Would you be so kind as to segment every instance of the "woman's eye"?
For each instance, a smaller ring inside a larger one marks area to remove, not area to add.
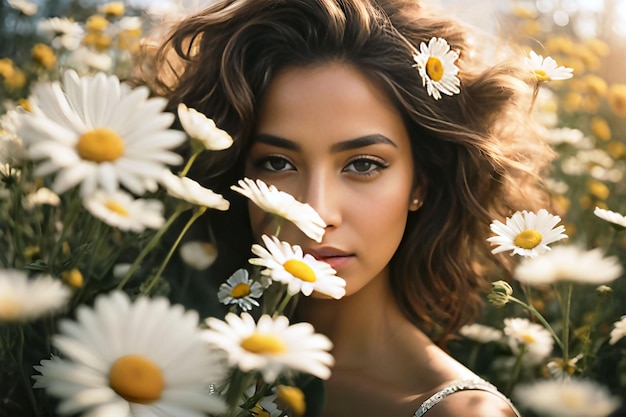
[[[381,161],[365,158],[360,158],[355,160],[354,160],[348,164],[344,171],[352,172],[358,174],[372,174],[379,169],[383,169],[388,166]]]
[[[278,172],[286,171],[294,169],[293,165],[287,160],[281,157],[268,157],[260,161],[259,166],[269,171]]]

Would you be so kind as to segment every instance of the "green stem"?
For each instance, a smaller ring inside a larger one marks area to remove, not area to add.
[[[157,245],[164,234],[178,217],[184,210],[184,206],[180,205],[176,210],[170,217],[162,228],[157,231],[148,244],[142,251],[133,263],[131,267],[124,277],[120,282],[116,288],[121,289],[126,285],[143,260]]]
[[[275,310],[275,314],[282,314],[292,297],[288,292],[285,292],[284,296],[281,302]]]
[[[522,306],[532,313],[532,314],[536,316],[537,318],[551,334],[558,345],[563,350],[563,343],[549,323],[541,314],[534,306],[528,304],[510,295],[509,300],[518,304]]]
[[[31,403],[32,408],[35,412],[35,415],[39,415],[38,410],[37,402],[34,396],[32,388],[32,383],[24,371],[24,363],[23,352],[25,345],[25,341],[23,329],[21,325],[19,327],[19,345],[17,350],[18,354],[17,361],[20,371],[20,374],[24,387],[28,394],[29,400]]]
[[[510,396],[513,387],[519,376],[521,370],[522,362],[523,357],[526,351],[526,345],[522,344],[520,347],[520,351],[517,356],[515,365],[511,377],[508,382],[505,392],[505,395]]]
[[[145,294],[149,294],[154,286],[158,281],[165,268],[178,247],[182,239],[186,233],[195,221],[206,211],[207,207],[201,206],[195,210],[193,214],[179,234],[176,240],[170,249],[166,257],[159,268],[155,275],[151,277],[147,284],[143,293]]]
[[[198,157],[201,152],[201,150],[194,152],[189,159],[186,164],[182,171],[178,174],[180,178],[181,177],[185,177],[188,172],[193,164],[193,163],[197,157]]]
[[[66,216],[63,221],[63,229],[60,237],[53,246],[52,251],[48,259],[48,269],[51,273],[55,261],[59,251],[61,250],[63,243],[66,239],[72,228],[71,226],[79,212],[82,205],[82,200],[80,196],[75,191]]]
[[[573,291],[573,284],[569,283],[565,285],[565,302],[563,308],[563,321],[562,338],[563,342],[562,347],[564,364],[567,365],[569,360],[569,333],[570,323],[569,323],[571,308],[571,303]]]

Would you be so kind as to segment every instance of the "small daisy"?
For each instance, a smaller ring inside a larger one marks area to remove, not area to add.
[[[490,229],[498,235],[486,239],[493,245],[500,245],[491,251],[495,254],[506,251],[512,251],[511,256],[517,254],[524,256],[534,257],[550,250],[549,244],[568,237],[564,234],[565,228],[563,225],[553,228],[561,220],[559,216],[551,215],[546,209],[542,209],[537,213],[524,211],[515,213],[512,217],[506,219],[506,225],[497,220],[491,223]]]
[[[197,241],[189,241],[181,244],[179,251],[181,258],[187,265],[197,270],[204,270],[213,264],[217,256],[217,249],[215,245],[209,242]]]
[[[216,193],[209,189],[203,187],[197,182],[188,177],[179,177],[168,170],[164,170],[159,179],[160,183],[164,186],[168,193],[174,197],[178,198],[198,206],[211,208],[224,211],[229,209],[230,203],[224,199],[222,195]]]
[[[269,213],[275,214],[292,222],[304,233],[310,238],[320,243],[325,231],[326,224],[313,207],[308,204],[299,202],[291,195],[285,192],[279,190],[273,185],[268,185],[261,180],[257,179],[256,182],[248,178],[238,181],[239,186],[231,185],[231,189],[247,197],[255,204],[265,211]]]
[[[538,257],[524,259],[516,268],[514,274],[515,278],[524,284],[533,285],[547,285],[562,281],[599,285],[609,283],[622,275],[623,270],[618,258],[613,256],[604,258],[602,250],[598,248],[587,250],[575,245],[562,245],[554,248],[549,252]]]
[[[226,371],[222,352],[208,347],[202,339],[196,311],[185,311],[180,305],[172,306],[166,298],[149,299],[143,296],[132,302],[124,292],[116,291],[110,294],[98,296],[92,309],[83,305],[76,310],[76,321],[64,320],[60,321],[60,333],[54,336],[53,343],[63,356],[41,361],[35,368],[41,375],[34,375],[36,388],[45,388],[49,394],[61,399],[56,412],[64,415],[87,414],[91,415],[132,416],[145,415],[201,417],[208,413],[220,413],[226,410],[222,400],[209,393],[208,385],[222,383]]]
[[[303,254],[302,248],[297,245],[293,246],[286,242],[282,242],[275,236],[269,237],[263,234],[262,239],[266,247],[256,244],[252,245],[252,252],[259,257],[248,260],[251,264],[265,267],[262,274],[270,277],[274,280],[288,285],[288,293],[292,295],[301,292],[307,297],[314,291],[338,299],[344,296],[346,283],[344,279],[336,276],[336,272],[329,264],[316,260],[311,254]]]
[[[172,150],[186,140],[184,133],[169,128],[174,118],[174,114],[162,112],[166,102],[162,97],[148,98],[149,90],[143,86],[132,90],[115,76],[107,76],[101,72],[94,76],[80,77],[72,69],[64,73],[62,86],[57,82],[39,84],[34,91],[32,113],[20,114],[21,124],[18,128],[18,134],[24,139],[30,158],[45,161],[37,165],[35,175],[44,176],[58,171],[52,187],[59,194],[81,183],[82,196],[87,196],[100,187],[112,192],[117,190],[120,184],[136,195],[142,195],[151,188],[149,184],[155,183],[167,164],[175,165],[182,162],[182,157]]]
[[[109,54],[95,51],[87,47],[81,46],[71,52],[67,59],[69,64],[74,69],[80,73],[85,74],[95,71],[107,72],[113,67],[113,59]]]
[[[37,32],[49,41],[54,48],[63,48],[69,50],[74,50],[79,47],[84,34],[84,30],[79,23],[67,18],[52,17],[39,22],[37,28]]]
[[[28,194],[25,198],[23,203],[23,207],[28,210],[31,210],[37,206],[44,205],[48,205],[56,207],[60,205],[61,201],[59,196],[55,193],[46,187],[42,187],[33,192]]]
[[[249,313],[243,313],[239,316],[233,313],[228,313],[224,321],[211,317],[206,320],[208,327],[204,332],[204,340],[210,344],[220,348],[227,352],[229,365],[237,365],[242,371],[247,372],[255,370],[260,371],[265,381],[272,384],[282,372],[298,371],[310,374],[322,379],[328,379],[330,375],[330,368],[334,363],[334,359],[329,352],[332,348],[332,342],[324,335],[315,333],[313,327],[310,323],[302,322],[290,325],[288,318],[284,316],[272,317],[268,315],[262,315],[257,324]]]
[[[622,228],[626,228],[626,217],[619,213],[610,210],[602,209],[598,207],[595,207],[594,214],[601,219],[621,227]]]
[[[546,367],[550,375],[554,378],[565,378],[570,376],[574,374],[578,368],[578,362],[583,358],[583,354],[581,353],[574,357],[570,359],[565,363],[562,358],[556,358],[547,363]]]
[[[459,332],[462,336],[480,343],[484,343],[495,342],[501,340],[503,336],[503,332],[500,330],[489,326],[481,325],[483,324],[473,323],[475,324],[466,325],[460,328]]]
[[[1,269],[0,274],[0,323],[7,322],[20,322],[37,319],[42,316],[59,311],[66,306],[71,294],[70,289],[63,285],[61,281],[46,275],[42,275],[29,279],[27,272],[11,269]]]
[[[530,53],[530,57],[526,58],[525,61],[527,65],[535,74],[539,82],[546,82],[554,80],[563,80],[571,78],[573,75],[573,69],[561,66],[558,66],[555,60],[549,56],[545,58],[531,50]]]
[[[459,69],[455,63],[460,55],[455,51],[451,50],[450,46],[445,39],[432,37],[427,45],[423,41],[420,45],[420,51],[412,57],[423,81],[423,85],[427,87],[428,94],[438,100],[443,93],[451,96],[460,92],[459,86],[461,82],[457,76]]]
[[[626,315],[623,315],[620,320],[614,323],[614,327],[610,334],[610,339],[609,343],[612,345],[618,342],[622,338],[626,335]]]
[[[225,283],[221,284],[218,293],[218,300],[225,305],[238,305],[243,311],[247,311],[251,310],[253,306],[259,306],[259,302],[255,300],[263,294],[263,286],[259,283],[249,278],[249,274],[247,270],[243,269],[239,269],[231,275]]]
[[[603,386],[593,381],[571,378],[562,380],[543,380],[530,384],[521,385],[515,388],[513,395],[520,405],[535,412],[539,415],[549,417],[606,417],[619,407],[620,403],[619,398],[614,396]]]
[[[102,190],[98,190],[84,200],[84,205],[89,212],[94,216],[110,226],[123,231],[142,232],[147,228],[157,229],[163,226],[165,220],[163,216],[164,205],[160,200],[152,199],[135,199],[132,195],[120,190],[113,192],[109,192]]]
[[[525,345],[524,359],[533,364],[537,364],[544,360],[552,353],[554,341],[550,332],[540,325],[532,322],[524,318],[506,318],[504,321],[504,334],[508,336],[508,345],[516,356],[521,352],[521,347]]]
[[[38,6],[34,3],[32,3],[26,0],[7,0],[9,5],[13,8],[17,10],[26,16],[32,16],[37,13]]]
[[[207,150],[221,150],[229,148],[233,142],[232,137],[225,131],[218,128],[213,120],[208,118],[203,114],[192,108],[188,108],[183,102],[178,105],[178,115],[181,123],[186,133],[191,137],[201,142]]]

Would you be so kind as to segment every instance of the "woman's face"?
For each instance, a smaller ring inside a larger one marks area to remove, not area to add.
[[[337,62],[313,67],[286,69],[274,77],[260,112],[258,128],[247,160],[246,177],[259,178],[315,208],[328,226],[321,244],[309,239],[290,222],[283,223],[279,238],[293,245],[300,245],[305,251],[330,264],[347,283],[347,295],[357,291],[375,278],[387,274],[388,264],[396,250],[403,235],[411,200],[416,196],[412,189],[413,167],[409,138],[400,114],[380,88],[351,66]],[[268,226],[267,215],[251,203],[250,216],[252,228],[256,236],[276,233]]]

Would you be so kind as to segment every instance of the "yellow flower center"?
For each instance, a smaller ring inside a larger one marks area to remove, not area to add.
[[[81,158],[95,162],[110,162],[115,160],[122,156],[124,151],[124,143],[121,137],[115,132],[108,128],[98,128],[93,130],[86,132],[80,137],[76,146],[79,154]]]
[[[436,81],[440,81],[444,74],[444,69],[442,64],[439,58],[432,56],[428,58],[426,65],[426,71],[431,80]]]
[[[64,271],[61,276],[64,282],[71,286],[75,288],[82,288],[84,280],[83,276],[79,269],[75,268],[69,271]]]
[[[579,395],[579,393],[572,392],[566,389],[563,389],[560,394],[561,403],[571,409],[579,409],[586,405],[583,397]]]
[[[250,410],[251,415],[255,417],[270,417],[270,413],[264,409],[260,403],[256,403],[254,407]]]
[[[542,235],[535,230],[529,229],[524,230],[517,235],[514,240],[514,244],[519,247],[525,249],[533,249],[541,243],[542,239]]]
[[[22,310],[20,304],[16,300],[9,297],[0,298],[0,321],[13,321],[19,318]]]
[[[314,271],[309,265],[302,261],[295,259],[290,259],[283,264],[284,269],[295,277],[303,281],[308,282],[316,282],[316,276]]]
[[[530,334],[526,333],[526,334],[521,335],[521,339],[523,343],[527,344],[531,344],[536,342],[536,339]]]
[[[111,200],[107,201],[104,205],[107,209],[123,217],[128,217],[129,214],[127,210],[120,204],[115,201]]]
[[[112,389],[119,395],[129,402],[144,404],[149,404],[159,399],[165,387],[165,383],[162,371],[157,365],[140,355],[127,355],[119,358],[113,363],[109,373],[109,383]]]
[[[246,283],[239,283],[232,288],[231,293],[231,297],[236,298],[242,298],[248,296],[250,293],[250,286]]]
[[[286,349],[284,342],[279,338],[273,335],[260,333],[254,333],[241,341],[240,346],[244,349],[252,353],[261,354],[278,354],[284,352]]]
[[[545,71],[540,69],[536,69],[535,72],[535,74],[539,82],[546,82],[551,80],[551,78]]]
[[[303,392],[299,388],[295,387],[282,385],[278,385],[276,389],[276,393],[278,398],[288,406],[293,412],[296,416],[300,416],[304,415],[306,408],[305,398]]]

